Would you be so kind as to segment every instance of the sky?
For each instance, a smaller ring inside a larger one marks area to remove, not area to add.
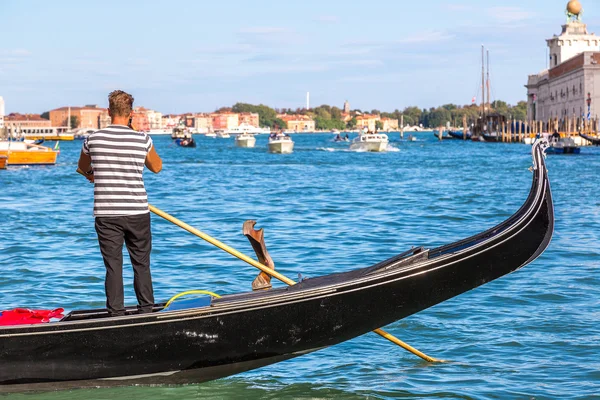
[[[306,93],[310,92],[310,106],[326,104],[341,106],[347,99],[353,109],[391,111],[411,106],[427,108],[449,103],[469,104],[475,96],[480,100],[482,44],[489,50],[492,98],[515,104],[526,98],[526,76],[542,71],[547,65],[546,39],[558,34],[566,19],[564,12],[567,0],[447,0],[373,0],[369,1],[307,0],[300,1],[240,0],[219,1],[91,0],[0,0],[0,95],[4,98],[7,112],[38,113],[63,106],[94,104],[106,107],[108,93],[117,88],[134,94],[136,104],[165,113],[208,112],[239,102],[267,105],[276,108],[296,108],[306,106]],[[582,18],[592,33],[600,27],[600,5],[590,0],[581,0],[585,12]]]

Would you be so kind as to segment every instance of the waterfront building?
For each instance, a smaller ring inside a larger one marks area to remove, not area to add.
[[[148,110],[143,107],[134,107],[132,117],[132,124],[134,128],[138,131],[145,131],[145,132],[150,130],[150,125],[147,113]]]
[[[588,32],[587,27],[581,20],[581,11],[569,9],[567,23],[562,26],[562,33],[546,40],[549,52],[549,67],[538,74],[530,75],[527,82],[528,120],[547,121],[551,119],[563,122],[567,119],[585,119],[596,118],[600,112],[600,37]]]
[[[165,129],[172,129],[179,125],[181,118],[179,115],[172,114],[162,115],[162,128]]]
[[[239,113],[239,122],[240,126],[243,123],[256,127],[259,127],[259,114],[257,113],[243,112],[244,113]]]
[[[106,109],[95,105],[87,105],[83,107],[70,107],[66,106],[49,111],[51,126],[60,127],[64,127],[69,126],[68,121],[69,117],[76,117],[76,125],[69,128],[74,129],[100,129],[100,118],[102,114],[106,113]]]
[[[2,96],[0,96],[0,128],[1,130],[4,126],[5,107],[5,104]]]
[[[12,113],[4,117],[4,123],[6,127],[10,129],[27,128],[44,128],[51,127],[51,121],[47,119],[43,118],[38,114],[26,114]]]
[[[239,116],[237,113],[225,112],[223,113],[214,113],[210,115],[212,119],[212,126],[213,130],[227,130],[239,127]]]
[[[376,127],[376,122],[381,120],[379,115],[363,114],[362,114],[355,117],[357,122],[357,128],[362,129],[367,128],[368,131],[372,131],[372,132],[376,131],[377,125]]]
[[[196,132],[203,133],[207,133],[213,130],[212,119],[210,115],[203,113],[199,113],[194,115],[193,116],[193,125],[192,125]]]
[[[160,129],[163,129],[162,122],[162,113],[159,112],[154,110],[146,109],[146,114],[148,121],[150,130]]]
[[[278,114],[277,117],[286,122],[287,129],[292,130],[298,132],[314,132],[316,128],[315,123],[313,119],[306,115],[298,115]]]
[[[397,119],[387,118],[381,118],[380,121],[381,121],[383,126],[381,130],[388,131],[397,131],[399,128],[399,124]]]

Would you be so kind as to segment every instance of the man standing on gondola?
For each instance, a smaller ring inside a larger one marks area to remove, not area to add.
[[[107,300],[107,308],[111,316],[125,315],[123,279],[122,274],[123,264],[122,243],[126,244],[134,271],[134,287],[140,313],[147,313],[152,311],[154,300],[150,268],[151,238],[150,217],[146,192],[142,175],[144,166],[156,174],[162,170],[162,161],[154,148],[152,139],[145,133],[134,130],[131,123],[134,97],[120,89],[109,93],[109,107],[108,112],[111,118],[111,125],[93,133],[84,142],[78,165],[89,181],[94,183],[94,208],[95,224],[100,248],[106,269],[105,289]]]

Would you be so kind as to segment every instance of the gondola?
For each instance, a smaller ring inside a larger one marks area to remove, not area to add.
[[[600,146],[600,138],[591,136],[581,133],[579,133],[579,136],[590,142],[594,145],[596,146]]]
[[[467,131],[466,135],[463,135],[463,131],[455,131],[449,130],[448,133],[448,135],[456,139],[465,140],[471,140],[472,135],[470,131]]]
[[[181,147],[189,147],[194,148],[196,147],[196,143],[194,139],[192,138],[178,138],[174,140],[176,144]]]
[[[548,143],[538,141],[532,146],[533,180],[529,195],[519,210],[504,222],[480,234],[435,249],[414,248],[370,267],[303,280],[292,286],[223,296],[192,308],[164,311],[164,304],[156,304],[154,313],[137,315],[135,307],[129,307],[127,316],[109,318],[105,309],[73,311],[56,323],[0,327],[0,392],[66,389],[84,387],[197,383],[228,376],[296,357],[343,342],[421,311],[519,269],[537,258],[548,246],[553,232],[554,218],[552,199],[543,152]]]

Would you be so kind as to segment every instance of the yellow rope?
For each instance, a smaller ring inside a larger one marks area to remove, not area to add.
[[[173,301],[182,296],[189,294],[206,294],[212,296],[216,298],[221,298],[221,296],[215,293],[209,291],[203,290],[188,290],[190,291],[185,291],[178,294],[169,299],[170,300],[166,303],[164,308],[167,308]]]

